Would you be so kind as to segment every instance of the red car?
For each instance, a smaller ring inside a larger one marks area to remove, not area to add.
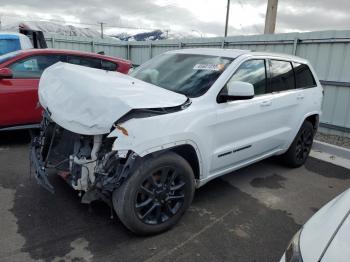
[[[67,50],[49,49],[31,49],[27,50],[22,50],[13,52],[0,56],[0,130],[5,130],[27,128],[35,127],[41,121],[41,117],[42,110],[38,104],[38,86],[40,77],[44,70],[48,67],[59,61],[90,67],[111,71],[116,71],[127,74],[131,66],[129,61],[118,58],[97,54],[85,52]]]

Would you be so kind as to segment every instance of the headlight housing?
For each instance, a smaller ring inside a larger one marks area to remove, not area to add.
[[[300,237],[302,230],[301,228],[294,236],[290,242],[287,249],[286,248],[285,257],[285,261],[288,262],[303,262],[303,261],[300,249]]]

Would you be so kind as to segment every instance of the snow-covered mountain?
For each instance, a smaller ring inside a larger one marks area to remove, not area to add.
[[[189,32],[179,32],[171,31],[169,30],[165,32],[160,30],[155,30],[153,31],[143,32],[135,34],[130,34],[126,32],[124,32],[117,34],[110,35],[110,36],[118,39],[124,41],[151,41],[169,39],[177,39],[194,38],[199,37],[198,33],[193,31]]]
[[[195,38],[200,36],[197,31],[181,32],[169,30],[165,31],[159,30],[147,31],[140,29],[131,29],[119,28],[108,28],[105,33],[105,37],[123,41],[152,41],[168,39],[174,39]],[[76,36],[92,38],[100,38],[101,36],[99,31],[90,28],[86,28],[78,27],[70,25],[64,25],[52,22],[42,21],[25,21],[27,22],[22,22],[3,27],[3,30],[8,31],[18,31],[19,27],[26,29],[36,30],[40,30],[44,33],[54,34],[66,36]]]

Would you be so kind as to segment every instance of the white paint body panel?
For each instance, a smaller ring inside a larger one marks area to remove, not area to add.
[[[327,262],[331,262],[335,261],[340,262],[348,262],[350,259],[350,216],[346,217],[350,209],[350,189],[348,189],[321,208],[318,212],[309,219],[303,227],[300,237],[300,248],[302,257],[304,262],[312,262],[316,261]],[[280,262],[285,262],[285,253],[281,258]],[[335,234],[334,239],[331,238]],[[339,227],[338,233],[336,232]],[[324,252],[323,258],[321,257]]]
[[[347,213],[350,209],[350,189],[349,189],[328,203],[323,207],[304,225],[300,238],[300,246],[302,257],[305,262],[318,261],[322,253],[325,249],[333,234]],[[321,261],[328,262],[333,261],[342,262],[346,262],[350,260],[350,237],[349,232],[350,220],[349,216],[346,221],[342,226],[340,230],[336,235]]]
[[[172,113],[145,118],[131,119],[121,124],[128,132],[128,136],[124,135],[120,130],[116,129],[110,133],[108,137],[117,137],[112,149],[122,152],[133,151],[142,157],[150,153],[183,144],[189,144],[196,150],[200,169],[200,177],[197,184],[199,186],[214,178],[273,155],[285,152],[288,148],[306,117],[313,114],[321,115],[322,88],[316,76],[317,87],[308,89],[298,89],[275,93],[256,96],[252,99],[218,104],[217,99],[218,94],[239,66],[245,61],[252,59],[260,59],[273,58],[299,62],[308,64],[308,62],[300,58],[283,55],[250,52],[242,50],[206,49],[186,49],[169,52],[176,53],[204,54],[231,57],[235,59],[205,94],[197,98],[191,98],[192,104],[186,109]],[[96,134],[107,133],[114,122],[131,109],[140,108],[170,107],[182,104],[186,101],[186,97],[123,75],[115,76],[99,70],[61,64],[49,68],[44,74],[39,87],[40,102],[51,111],[53,120],[63,127],[75,132],[83,134]],[[217,157],[228,151],[234,151],[229,156]],[[135,89],[129,86],[135,80]],[[243,147],[248,147],[243,150],[237,150]]]

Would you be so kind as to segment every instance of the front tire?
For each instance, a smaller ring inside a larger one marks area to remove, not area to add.
[[[192,169],[187,161],[180,156],[173,152],[167,152],[156,157],[152,156],[147,157],[141,165],[131,174],[129,179],[124,182],[121,187],[115,190],[112,197],[114,208],[119,218],[124,225],[133,232],[140,235],[148,235],[160,233],[169,229],[175,225],[189,207],[192,201],[195,189],[194,175]]]
[[[281,157],[285,164],[289,166],[294,168],[302,166],[305,163],[310,152],[312,147],[314,135],[315,133],[313,125],[309,122],[305,121],[302,125],[292,144],[291,145],[288,150],[285,154],[281,155]]]

